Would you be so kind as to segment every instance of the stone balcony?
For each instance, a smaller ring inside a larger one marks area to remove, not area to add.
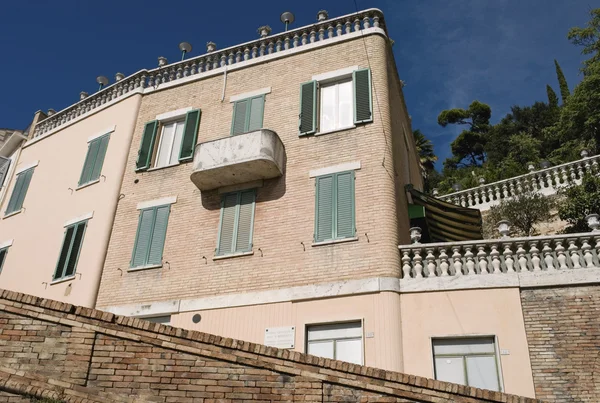
[[[284,146],[278,135],[273,131],[265,129],[234,136],[230,136],[220,139],[200,144],[196,148],[191,181],[202,191],[209,190],[225,186],[241,184],[257,180],[276,178],[283,175],[286,159]]]

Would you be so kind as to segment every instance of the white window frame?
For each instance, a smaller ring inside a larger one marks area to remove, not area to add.
[[[349,126],[342,127],[331,129],[326,131],[322,130],[321,124],[322,112],[322,88],[348,81],[352,82],[353,72],[360,69],[358,65],[355,65],[344,68],[319,74],[312,76],[312,80],[317,81],[317,129],[316,136],[355,128],[354,118]],[[354,90],[352,90],[352,99],[351,104],[352,112],[354,113],[355,102],[354,99]],[[338,103],[338,114],[339,112],[339,101]]]
[[[494,344],[494,356],[496,364],[497,374],[500,392],[504,392],[504,384],[502,367],[501,362],[501,357],[498,338],[496,335],[488,334],[478,334],[466,335],[452,335],[434,336],[430,337],[431,357],[431,363],[432,377],[437,380],[436,375],[436,367],[435,362],[436,356],[434,352],[434,340],[450,340],[473,339],[492,339]],[[464,355],[456,355],[456,357]]]
[[[365,365],[365,347],[364,324],[364,319],[353,319],[341,321],[331,322],[310,323],[305,325],[305,353],[309,355],[309,331],[311,327],[331,325],[339,325],[359,323],[360,325],[360,330],[361,338],[360,336],[361,354],[361,361],[360,365]],[[337,339],[323,339],[318,341],[335,340],[344,340],[344,338]],[[335,355],[335,341],[334,343],[334,357]],[[339,360],[338,358],[334,358],[334,360]],[[353,338],[345,338],[348,339],[355,339]]]
[[[171,162],[171,158],[175,140],[177,128],[180,124],[183,125],[183,129],[185,129],[185,114],[182,120],[180,116],[176,118],[171,119],[167,121],[159,121],[161,131],[159,141],[157,148],[153,166],[152,168],[157,169],[178,165],[180,163],[178,157],[175,162]],[[161,146],[163,141],[164,133],[166,127],[173,124],[174,124],[173,135],[172,141],[169,147],[169,163],[162,165],[158,165],[159,159],[161,155]],[[183,135],[186,133],[182,133],[182,142],[183,140]],[[181,148],[181,142],[180,145]]]
[[[319,117],[319,129],[321,129],[323,125],[323,108],[324,104],[323,99],[324,93],[324,89],[328,88],[335,87],[334,96],[335,96],[334,103],[334,127],[320,132],[320,134],[328,133],[336,131],[340,131],[356,127],[355,126],[352,117],[350,124],[342,126],[340,120],[340,101],[339,90],[341,84],[349,84],[351,91],[352,89],[352,76],[339,79],[332,82],[322,83],[324,84],[319,83],[318,109]],[[350,115],[353,116],[354,112],[354,100],[352,96],[350,104]]]

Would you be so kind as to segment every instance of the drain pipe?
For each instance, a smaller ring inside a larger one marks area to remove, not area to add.
[[[225,97],[225,93],[227,81],[227,65],[225,65],[224,68],[224,77],[222,93],[221,102],[223,102]]]

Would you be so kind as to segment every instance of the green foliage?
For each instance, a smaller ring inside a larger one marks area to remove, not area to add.
[[[567,104],[562,108],[561,113],[560,120],[556,128],[556,134],[561,138],[567,140],[582,140],[594,146],[593,150],[600,151],[598,147],[600,144],[600,62],[587,65],[585,76],[580,84],[576,87]]]
[[[551,107],[558,107],[558,98],[555,92],[550,85],[546,86],[548,101],[548,105]]]
[[[548,220],[551,216],[551,211],[554,205],[552,199],[535,192],[526,192],[508,199],[503,199],[499,205],[491,207],[489,214],[486,218],[486,222],[495,227],[497,222],[504,220],[508,220],[511,224],[513,234],[520,236],[531,236],[535,234],[535,225]]]
[[[562,70],[556,59],[554,61],[557,77],[559,84],[560,91],[563,104],[565,104],[570,94],[570,93],[566,79]]]
[[[586,232],[590,230],[584,218],[589,214],[600,212],[600,178],[589,175],[585,175],[580,185],[572,185],[563,190],[561,193],[564,197],[564,201],[559,204],[558,214],[561,219],[567,221],[569,225],[564,231],[565,233]]]
[[[427,139],[423,133],[418,129],[413,131],[413,135],[415,140],[417,151],[419,155],[421,165],[425,168],[426,171],[432,171],[434,168],[434,164],[438,159],[434,152],[433,144],[432,144],[431,140]]]
[[[584,62],[585,66],[584,71],[585,73],[587,67],[600,62],[600,8],[597,8],[590,10],[590,16],[591,18],[586,27],[575,27],[571,28],[567,36],[570,41],[575,45],[583,47],[582,54],[592,56]]]

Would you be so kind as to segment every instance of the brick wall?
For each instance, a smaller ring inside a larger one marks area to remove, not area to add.
[[[397,247],[399,242],[408,242],[408,223],[403,185],[409,178],[401,174],[412,161],[397,151],[392,157],[391,143],[400,149],[409,147],[402,126],[411,133],[399,85],[390,85],[389,80],[397,80],[396,71],[391,72],[390,51],[386,39],[380,36],[365,37],[368,58],[361,38],[229,72],[223,102],[221,98],[224,83],[222,74],[146,95],[142,101],[121,190],[123,197],[119,202],[96,305],[102,307],[175,299],[198,298],[211,295],[269,289],[376,276],[400,276],[400,265]],[[202,117],[199,127],[198,144],[229,136],[233,109],[229,97],[270,86],[272,91],[265,98],[264,127],[276,131],[285,146],[287,160],[284,177],[265,181],[258,190],[253,233],[254,255],[213,261],[219,224],[221,195],[216,191],[200,192],[191,181],[192,163],[137,174],[134,169],[144,125],[159,114],[187,107],[202,108]],[[368,67],[370,62],[374,86],[374,122],[327,135],[298,137],[298,115],[301,83],[311,80],[313,75],[353,66]],[[314,230],[315,180],[309,177],[309,170],[360,160],[362,167],[356,173],[356,224],[358,241],[311,248]],[[137,203],[168,196],[178,196],[169,219],[163,258],[170,264],[162,269],[128,272],[139,216]],[[397,206],[402,207],[396,219]]]
[[[27,402],[23,396],[48,398],[71,402],[251,402],[296,401],[364,403],[379,402],[490,402],[531,403],[537,400],[468,387],[321,358],[299,353],[172,327],[7,291],[0,291],[0,402]]]
[[[600,286],[578,286],[574,287],[531,289],[526,289],[521,292],[522,305],[533,373],[536,397],[552,402],[598,402],[600,393]]]

